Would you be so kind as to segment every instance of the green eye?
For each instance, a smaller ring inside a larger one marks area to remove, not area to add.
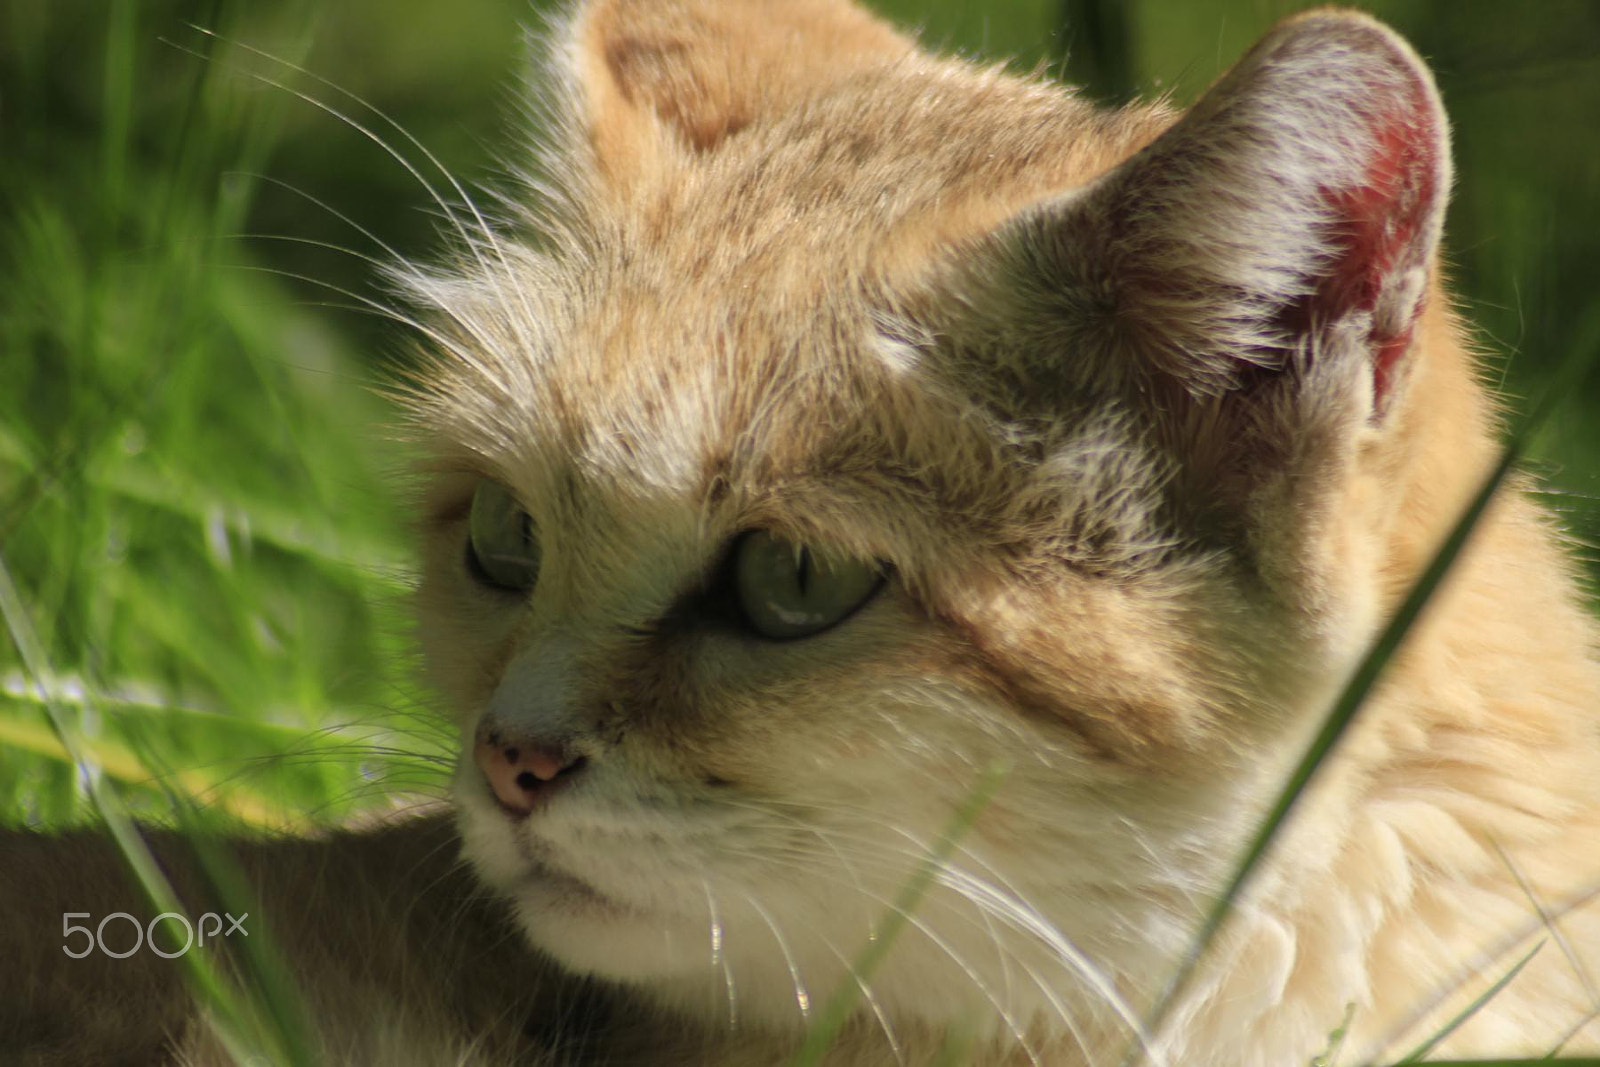
[[[507,591],[523,592],[532,588],[538,577],[540,557],[537,541],[529,515],[504,486],[492,481],[483,481],[476,490],[471,503],[469,519],[468,569],[481,584]]]
[[[875,594],[883,579],[877,564],[822,557],[805,547],[760,530],[745,535],[735,547],[734,578],[739,606],[752,629],[766,638],[785,639],[811,636],[843,620]]]

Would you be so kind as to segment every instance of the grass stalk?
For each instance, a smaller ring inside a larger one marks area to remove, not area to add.
[[[1424,1041],[1398,1061],[1397,1065],[1413,1064],[1418,1062],[1481,1009],[1513,980],[1548,942],[1542,940],[1537,943],[1481,994]]]
[[[62,747],[71,755],[91,803],[136,882],[157,913],[184,913],[182,903],[98,765],[89,757],[75,716],[69,716],[52,694],[48,681],[55,677],[2,556],[0,559],[0,613],[26,671],[39,691],[49,721]],[[198,952],[184,952],[177,958],[188,986],[207,1010],[214,1033],[229,1055],[241,1063],[267,1055],[268,1062],[310,1067],[316,1062],[305,1042],[304,1031],[270,1026],[261,1011],[247,1000]]]
[[[983,771],[926,856],[902,886],[878,927],[877,936],[869,941],[852,962],[849,975],[834,988],[803,1040],[789,1067],[817,1067],[856,1007],[871,979],[909,923],[909,916],[918,906],[959,843],[970,830],[993,797],[1005,775],[1006,768],[993,765]]]

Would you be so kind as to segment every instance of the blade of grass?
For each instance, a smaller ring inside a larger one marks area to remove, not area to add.
[[[870,940],[851,965],[849,975],[836,986],[806,1034],[801,1047],[790,1062],[790,1067],[817,1067],[853,1011],[866,985],[908,923],[908,917],[919,904],[959,842],[970,830],[993,797],[1006,773],[1004,766],[990,766],[979,777],[922,862],[902,886],[892,906],[884,916],[876,938]]]
[[[358,567],[391,589],[409,592],[410,584],[402,576],[408,572],[408,560],[396,553],[393,545],[316,517],[297,516],[289,507],[260,500],[241,501],[228,499],[220,514],[221,521],[236,535],[248,529],[249,536],[288,553],[331,566],[343,573]],[[215,489],[186,482],[181,475],[163,471],[162,475],[125,467],[104,474],[89,471],[85,476],[101,492],[120,495],[203,524],[219,497]]]
[[[310,832],[321,824],[303,809],[326,802],[326,797],[283,796],[282,789],[258,788],[239,780],[239,762],[252,759],[234,747],[243,742],[246,753],[261,750],[263,761],[281,758],[355,762],[351,752],[375,755],[372,729],[334,725],[310,733],[303,727],[231,717],[220,713],[120,697],[103,683],[96,686],[95,709],[117,724],[116,734],[136,739],[141,730],[201,737],[222,734],[231,740],[226,757],[213,753],[206,762],[168,769],[158,747],[135,750],[132,744],[119,740],[110,729],[82,739],[83,751],[103,773],[123,785],[174,792],[191,802],[218,809],[243,826],[278,832]],[[41,715],[47,706],[36,692],[24,689],[21,680],[0,675],[0,748],[29,753],[45,760],[73,764],[73,758]],[[50,679],[53,696],[59,708],[82,708],[83,677]]]
[[[1571,1061],[1558,1059],[1562,1049],[1600,1017],[1600,1007],[1581,1018],[1568,1029],[1546,1055],[1542,1058],[1542,1062],[1566,1063]]]
[[[184,913],[179,898],[97,765],[89,759],[75,719],[64,712],[47,686],[54,675],[2,556],[0,557],[0,612],[25,668],[40,693],[52,728],[78,768],[92,802],[134,878],[158,913]],[[243,1063],[260,1055],[259,1041],[276,1039],[268,1061],[309,1067],[316,1062],[304,1045],[303,1032],[275,1033],[263,1025],[260,1013],[242,1001],[200,953],[185,952],[178,958],[187,983],[210,1013],[216,1036],[233,1059]]]
[[[1322,1052],[1312,1058],[1309,1067],[1335,1067],[1351,1024],[1355,1011],[1355,1003],[1346,1004],[1345,1011],[1340,1023],[1329,1035],[1328,1044]]]
[[[1160,1027],[1187,987],[1201,957],[1222,928],[1233,907],[1313,776],[1354,720],[1375,685],[1459,555],[1508,474],[1521,459],[1531,437],[1559,402],[1568,396],[1596,362],[1596,347],[1586,346],[1570,354],[1535,405],[1510,436],[1499,457],[1429,563],[1350,676],[1310,744],[1254,834],[1232,876],[1212,906],[1182,962],[1157,997],[1146,1028],[1150,1034],[1159,1034]],[[1121,1062],[1128,1067],[1144,1059],[1144,1046],[1134,1044]]]
[[[303,1038],[312,1031],[302,998],[295,992],[286,963],[272,943],[270,926],[233,943],[242,956],[241,978],[247,980],[255,1005],[263,1008],[273,1034],[284,1035],[292,1064],[311,1063],[316,1059]],[[171,810],[178,816],[178,826],[197,861],[202,877],[229,915],[262,915],[238,862],[222,843],[234,828],[217,818],[213,810],[202,808],[195,797],[168,790],[167,797]],[[144,764],[157,769],[160,782],[174,781],[177,772],[162,765],[160,754],[146,745],[137,751]]]
[[[1491,969],[1500,966],[1502,960],[1512,958],[1518,949],[1539,934],[1545,923],[1535,915],[1531,920],[1502,934],[1471,959],[1459,962],[1449,976],[1436,983],[1428,995],[1408,1006],[1406,1016],[1387,1029],[1382,1037],[1369,1039],[1370,1050],[1381,1050],[1396,1046],[1457,991]],[[1559,922],[1564,916],[1576,913],[1600,899],[1600,882],[1596,882],[1547,906],[1550,919]],[[1580,1019],[1545,1057],[1550,1059],[1587,1025],[1587,1019]]]
[[[1428,1067],[1600,1067],[1600,1057],[1590,1057],[1586,1056],[1558,1059],[1539,1058],[1535,1059],[1521,1058],[1500,1059],[1446,1060],[1426,1060]]]
[[[0,745],[73,764],[78,762],[77,756],[62,743],[59,732],[32,722],[0,716]],[[142,784],[157,776],[125,747],[102,740],[83,739],[81,755],[93,763],[103,775],[125,783]],[[234,792],[223,797],[220,803],[229,814],[245,824],[282,830],[310,830],[314,825],[308,820],[295,818],[294,813],[282,812],[248,793]],[[206,796],[217,784],[207,776],[193,772],[175,772],[172,779],[190,796]]]
[[[1469,1019],[1510,983],[1546,944],[1547,940],[1540,940],[1497,980],[1436,1032],[1398,1061],[1397,1066],[1416,1063]]]
[[[1552,915],[1497,840],[1491,839],[1491,844],[1498,857],[1511,875],[1531,907],[1547,931],[1550,939],[1554,941],[1583,986],[1593,1009],[1600,1012],[1600,994],[1586,966]]]

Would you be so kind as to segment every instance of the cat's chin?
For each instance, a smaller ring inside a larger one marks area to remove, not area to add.
[[[677,917],[658,915],[619,905],[586,886],[574,886],[563,876],[549,877],[543,872],[534,872],[509,895],[519,923],[528,941],[574,972],[629,984],[669,982],[704,968],[708,953],[704,920],[695,926]]]
[[[508,901],[528,941],[575,972],[626,982],[672,977],[704,965],[707,952],[706,921],[673,914],[646,901],[626,898],[541,858],[540,852],[520,825],[491,806],[458,796],[458,822],[463,844],[463,855],[486,886]]]

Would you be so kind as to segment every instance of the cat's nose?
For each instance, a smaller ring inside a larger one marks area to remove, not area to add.
[[[523,737],[486,722],[477,731],[474,759],[503,808],[516,815],[528,815],[556,789],[570,781],[586,765],[586,759],[566,746]]]

